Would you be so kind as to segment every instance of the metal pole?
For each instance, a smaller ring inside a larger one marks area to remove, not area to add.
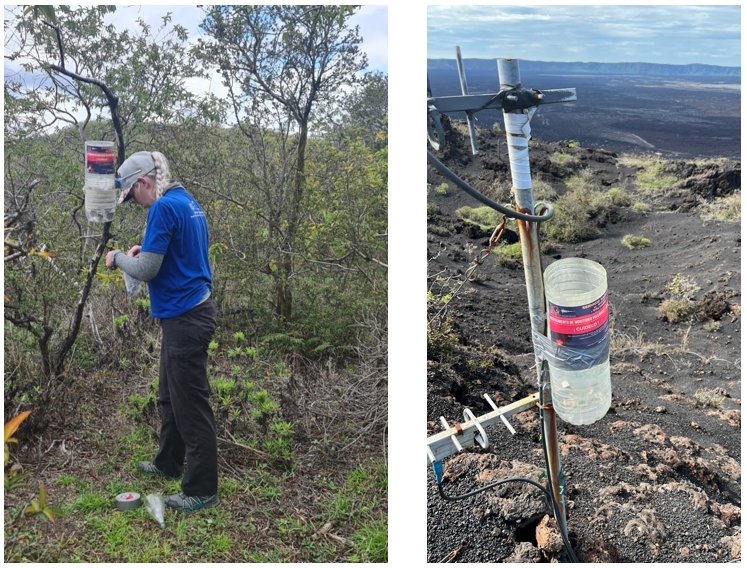
[[[464,96],[468,95],[468,87],[461,54],[460,47],[455,45],[455,51],[458,71],[462,93]],[[473,122],[473,117],[471,112],[467,112],[467,120],[469,131],[472,150],[473,155],[477,155],[479,154],[476,134]]]
[[[530,137],[529,122],[534,111],[532,108],[525,114],[522,110],[504,111],[504,115],[515,205],[517,211],[534,214],[534,206],[528,155],[528,145]],[[532,330],[545,334],[545,301],[539,249],[539,224],[517,220],[520,237]],[[548,450],[548,473],[553,493],[558,504],[561,519],[556,519],[559,524],[565,522],[565,507],[560,485],[560,464],[555,415],[549,389],[543,392],[545,418],[543,435],[546,441]],[[520,88],[521,84],[518,60],[512,59],[498,59],[498,71],[501,90],[510,90]],[[542,378],[542,362],[536,358],[537,375],[540,388],[544,388]]]

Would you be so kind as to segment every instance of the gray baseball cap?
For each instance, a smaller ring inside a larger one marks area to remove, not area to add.
[[[133,154],[125,160],[117,171],[117,175],[115,179],[116,187],[121,188],[122,192],[119,198],[118,203],[126,202],[132,198],[131,188],[139,177],[143,177],[155,169],[155,164],[150,152],[146,151],[140,151]]]

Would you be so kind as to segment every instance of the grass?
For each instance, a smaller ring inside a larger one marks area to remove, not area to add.
[[[672,277],[671,281],[667,284],[665,288],[669,297],[662,302],[658,309],[660,316],[666,319],[669,323],[688,322],[701,310],[700,306],[694,299],[696,292],[700,290],[694,279],[679,273]]]
[[[693,398],[696,404],[700,406],[717,408],[722,404],[726,397],[721,394],[721,389],[708,390],[701,388],[695,394]]]
[[[501,265],[506,265],[515,266],[522,257],[521,242],[510,244],[502,245],[493,249],[493,253],[497,255]]]
[[[725,197],[716,199],[712,202],[703,204],[700,208],[700,218],[705,221],[741,222],[741,190],[732,195]]]
[[[631,234],[626,234],[623,238],[621,242],[627,247],[631,250],[635,250],[644,248],[650,246],[651,242],[648,238],[636,236]]]
[[[356,549],[356,553],[349,558],[349,562],[387,562],[388,554],[388,528],[385,520],[379,520],[371,523],[354,532],[351,538],[355,545]]]
[[[68,447],[73,461],[55,461],[44,479],[37,480],[15,498],[6,497],[5,538],[5,562],[260,562],[387,562],[387,468],[385,455],[361,451],[364,457],[355,462],[355,454],[348,450],[343,458],[320,464],[309,448],[299,457],[291,434],[303,423],[301,418],[292,427],[275,416],[267,420],[265,438],[241,439],[238,428],[233,433],[239,441],[271,454],[262,441],[271,439],[281,446],[273,450],[282,453],[293,447],[293,467],[281,468],[276,461],[258,458],[249,451],[220,445],[219,507],[186,515],[167,509],[165,514],[166,530],[162,530],[142,507],[132,511],[115,510],[114,496],[127,491],[168,496],[180,491],[180,482],[137,473],[135,462],[152,458],[157,445],[157,432],[149,423],[157,423],[157,416],[143,413],[136,419],[126,413],[133,408],[125,402],[100,416],[89,415],[91,422],[78,435],[82,441]],[[19,518],[22,509],[37,489],[37,481],[43,481],[49,489],[49,504],[61,506],[63,515],[53,524],[36,517]],[[222,373],[213,372],[215,394],[237,391],[244,383],[232,376],[245,377],[242,365],[234,375],[232,365],[225,364]],[[263,390],[246,388],[245,404],[261,410]],[[272,372],[289,372],[289,367],[274,366]],[[215,402],[216,418],[221,411],[220,402]],[[327,430],[334,443],[344,443]],[[324,400],[320,392],[314,393],[315,400]],[[311,431],[306,433],[312,443],[316,441]],[[107,443],[99,448],[99,437]]]
[[[586,167],[579,171],[579,173],[569,178],[565,183],[571,192],[580,190],[583,192],[596,192],[598,188],[594,173],[590,168]]]
[[[441,208],[434,203],[429,203],[426,207],[426,217],[429,221],[433,221],[437,216],[441,214]]]
[[[666,162],[661,161],[657,161],[652,163],[642,171],[638,173],[638,183],[640,187],[651,192],[659,192],[665,189],[671,188],[678,180],[676,177],[666,172]]]
[[[9,525],[7,516],[5,561],[146,562],[174,562],[189,561],[212,562],[240,561],[285,562],[387,562],[387,467],[385,462],[372,459],[354,467],[336,483],[325,477],[314,492],[309,494],[308,511],[278,503],[287,485],[296,486],[293,476],[281,477],[267,467],[259,466],[241,479],[220,477],[219,486],[221,505],[213,509],[184,514],[165,509],[166,530],[161,530],[143,507],[130,511],[118,511],[113,506],[113,497],[125,489],[145,494],[155,492],[166,495],[179,489],[178,482],[169,482],[161,478],[137,477],[136,481],[117,479],[100,488],[98,483],[82,483],[74,476],[66,474],[58,478],[58,484],[74,491],[66,497],[65,517],[57,521],[67,526],[61,531],[50,532],[51,525],[24,518],[24,526]],[[32,538],[7,539],[30,524]]]
[[[647,195],[655,195],[663,193],[678,181],[678,178],[670,173],[666,170],[668,162],[656,156],[647,156],[624,154],[618,160],[618,165],[638,169],[637,182],[640,189]]]
[[[501,215],[496,211],[488,206],[484,206],[475,208],[464,206],[455,211],[458,217],[466,222],[479,226],[482,230],[493,230],[501,221]]]
[[[616,331],[610,335],[610,350],[613,355],[621,358],[630,355],[636,355],[641,361],[650,356],[660,357],[671,353],[673,349],[671,345],[655,342],[648,341],[642,331],[636,329],[635,333],[631,334]]]
[[[577,157],[572,155],[559,152],[555,152],[550,158],[550,162],[556,165],[563,167],[572,167],[578,165],[579,161]]]

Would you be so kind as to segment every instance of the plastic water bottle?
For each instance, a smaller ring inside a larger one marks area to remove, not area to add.
[[[589,368],[574,370],[568,368],[572,366],[548,359],[552,393],[552,400],[555,411],[565,421],[575,425],[586,425],[597,421],[605,415],[611,404],[611,389],[608,342],[608,322],[609,318],[606,271],[600,264],[582,258],[569,258],[557,261],[548,266],[544,274],[544,279],[550,339],[553,343],[572,349],[579,360],[587,356],[595,364]]]
[[[86,216],[89,222],[113,222],[117,199],[117,189],[115,183],[114,158],[114,142],[102,141],[86,141],[85,146],[85,206]]]

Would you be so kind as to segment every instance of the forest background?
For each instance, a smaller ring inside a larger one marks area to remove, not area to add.
[[[19,415],[12,428],[19,443],[6,446],[5,561],[387,561],[387,259],[388,77],[368,70],[359,30],[348,25],[355,8],[204,6],[203,39],[189,47],[186,30],[165,16],[157,29],[139,20],[123,32],[103,22],[113,6],[13,8],[14,19],[6,21],[6,46],[27,70],[45,74],[35,85],[5,77],[4,99],[5,293],[5,421]],[[140,208],[120,205],[111,224],[88,224],[84,211],[83,147],[86,140],[118,140],[119,160],[139,150],[159,150],[168,157],[173,175],[202,205],[208,219],[219,326],[210,349],[210,377],[218,425],[221,506],[215,513],[168,519],[166,532],[158,533],[144,512],[123,514],[112,509],[113,496],[124,491],[175,493],[179,484],[139,478],[135,462],[153,457],[158,432],[157,383],[160,326],[150,318],[147,295],[128,297],[119,271],[107,271],[103,257],[110,248],[125,250],[140,242],[146,217]],[[187,79],[204,76],[207,67],[218,67],[230,94],[225,99],[195,94],[185,87]]]

